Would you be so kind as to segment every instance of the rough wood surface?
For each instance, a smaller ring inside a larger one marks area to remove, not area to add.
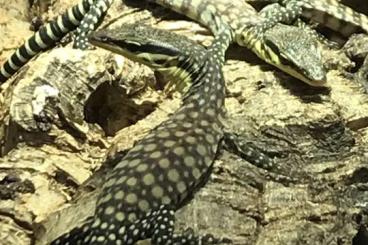
[[[368,244],[367,224],[368,202],[368,102],[363,88],[349,73],[358,70],[345,54],[349,48],[339,51],[325,50],[326,65],[331,69],[328,74],[328,89],[313,89],[258,60],[243,48],[232,46],[228,53],[228,60],[224,68],[228,91],[226,102],[228,113],[227,126],[274,158],[286,175],[295,177],[295,183],[287,183],[271,173],[257,168],[236,156],[226,152],[220,154],[210,181],[189,204],[177,213],[177,229],[189,227],[200,233],[210,233],[232,239],[235,244],[350,244],[359,245]],[[94,202],[106,172],[114,165],[111,161],[99,168],[106,158],[113,159],[118,153],[122,154],[180,105],[179,95],[166,96],[162,91],[164,83],[147,68],[101,50],[79,51],[70,48],[70,43],[65,47],[57,47],[37,57],[2,87],[0,98],[0,133],[2,156],[0,162],[0,244],[44,244],[79,223],[94,211]],[[150,4],[138,4],[146,9],[139,11],[116,0],[104,23],[115,18],[121,23],[139,21],[183,34],[207,45],[212,38],[204,28],[169,11]],[[7,57],[10,44],[23,42],[24,38],[19,29],[6,29],[23,22],[21,17],[5,21],[8,25],[0,25],[0,33],[13,33],[4,43],[1,58]],[[78,1],[56,1],[49,12],[50,16]],[[0,8],[4,12],[11,3],[7,1]],[[363,48],[356,44],[354,54]]]

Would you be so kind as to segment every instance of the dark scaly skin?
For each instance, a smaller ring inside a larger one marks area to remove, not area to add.
[[[193,82],[191,87],[184,96],[182,105],[171,117],[149,133],[146,137],[133,147],[117,165],[107,179],[97,203],[96,213],[91,221],[56,240],[51,244],[105,244],[132,244],[139,240],[151,238],[154,244],[196,244],[212,240],[207,237],[196,237],[192,235],[186,235],[174,234],[174,212],[184,204],[207,180],[211,172],[213,163],[221,140],[224,134],[223,129],[225,84],[221,68],[224,61],[224,53],[230,41],[230,32],[225,29],[207,51],[203,48],[182,37],[162,31],[135,25],[129,25],[115,30],[98,32],[91,37],[92,43],[101,47],[117,52],[116,47],[129,44],[122,44],[120,40],[125,39],[143,44],[139,48],[149,45],[155,45],[156,40],[172,47],[175,58],[167,63],[167,67],[158,67],[151,64],[152,68],[182,79],[183,75],[190,76]],[[150,64],[133,55],[126,56],[148,65]],[[164,51],[156,49],[158,53]]]

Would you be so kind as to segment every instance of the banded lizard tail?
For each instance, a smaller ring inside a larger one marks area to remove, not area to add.
[[[100,17],[102,17],[109,7],[113,0],[81,0],[78,4],[68,9],[61,15],[57,17],[57,19],[43,26],[12,54],[0,68],[0,84],[4,83],[8,78],[14,74],[32,58],[43,50],[51,48],[67,34],[79,26],[77,33],[81,33],[77,36],[74,47],[83,48],[84,43],[79,41],[86,29],[95,29],[99,22]],[[87,13],[91,13],[88,16]]]

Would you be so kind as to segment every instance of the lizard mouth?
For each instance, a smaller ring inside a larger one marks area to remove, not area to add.
[[[327,85],[327,80],[325,76],[323,78],[313,79],[308,78],[304,76],[300,76],[302,77],[299,77],[299,79],[311,86],[316,87],[326,87]]]
[[[295,69],[290,69],[290,67],[286,66],[287,67],[279,66],[281,70],[282,70],[292,76],[309,85],[315,87],[325,87],[327,86],[327,82],[326,73],[323,71],[319,72],[315,74],[309,74],[311,73],[305,74],[307,73],[302,71],[298,71],[298,69],[294,68]]]
[[[304,82],[310,85],[310,86],[317,87],[326,87],[327,85],[327,81],[326,77],[322,79],[308,79],[304,77],[304,79],[300,79]]]
[[[316,87],[326,87],[327,85],[327,78],[325,72],[323,72],[318,75],[312,76],[308,76],[309,79],[305,78],[307,79],[303,82],[305,82],[310,85]]]
[[[311,79],[308,84],[315,87],[326,87],[327,83],[325,80],[315,80],[311,81]]]

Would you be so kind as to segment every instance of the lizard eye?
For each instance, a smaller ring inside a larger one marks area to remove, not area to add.
[[[165,64],[167,60],[165,59],[156,59],[155,62],[156,64],[163,65]]]
[[[281,54],[280,53],[279,57],[282,63],[283,64],[291,67],[295,67],[294,63],[290,61],[287,57]]]
[[[296,67],[295,66],[291,60],[282,52],[280,52],[280,50],[278,46],[274,43],[272,41],[266,40],[266,44],[278,57],[282,64],[287,66],[294,67]]]
[[[266,40],[265,42],[266,46],[268,46],[271,50],[277,54],[280,54],[279,48],[274,43],[269,40]]]

